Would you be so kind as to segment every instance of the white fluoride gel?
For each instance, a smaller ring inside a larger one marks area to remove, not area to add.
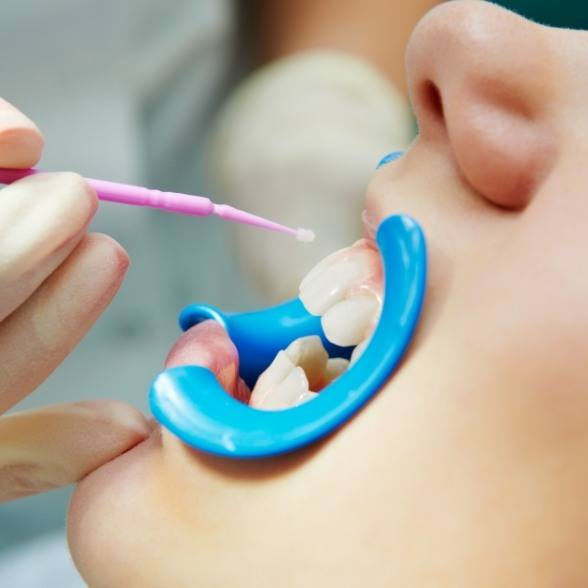
[[[312,230],[303,228],[298,228],[296,232],[296,239],[301,242],[306,243],[312,243],[315,239],[315,234]]]

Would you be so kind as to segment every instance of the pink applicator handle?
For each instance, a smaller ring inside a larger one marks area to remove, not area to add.
[[[100,200],[144,207],[150,207],[188,215],[207,216],[214,213],[214,204],[209,198],[201,196],[193,196],[179,193],[159,191],[131,185],[101,180],[86,178],[87,183],[95,190]],[[0,182],[8,184],[23,178],[43,172],[36,169],[8,169],[0,168]]]
[[[289,234],[305,242],[311,242],[314,238],[314,233],[306,229],[294,229],[229,206],[214,204],[208,197],[156,190],[120,183],[86,178],[88,183],[96,192],[100,200],[144,207],[148,207],[186,215],[203,216],[215,215],[227,220]],[[0,168],[0,183],[9,184],[26,177],[43,172],[36,169],[12,169]]]

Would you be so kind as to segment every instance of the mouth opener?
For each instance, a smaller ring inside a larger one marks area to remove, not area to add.
[[[376,239],[382,260],[384,281],[383,303],[379,320],[366,348],[357,361],[313,399],[295,407],[274,411],[259,410],[248,406],[230,396],[220,385],[212,371],[203,367],[188,365],[166,369],[153,381],[149,396],[151,410],[157,421],[191,447],[213,454],[234,458],[258,458],[290,452],[316,441],[332,432],[349,420],[383,385],[400,362],[411,340],[422,310],[426,287],[427,267],[427,251],[423,231],[413,219],[404,215],[394,215],[384,220],[378,229]],[[310,335],[319,335],[331,357],[349,357],[352,349],[334,346],[326,340],[318,317],[309,314],[297,298],[260,311],[240,313],[224,313],[213,306],[198,304],[188,306],[181,313],[179,321],[183,331],[204,320],[213,319],[222,325],[238,349],[241,376],[250,387],[273,360],[278,351],[287,347],[294,339]]]

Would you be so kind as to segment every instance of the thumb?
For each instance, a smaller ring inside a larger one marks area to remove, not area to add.
[[[41,132],[33,122],[8,102],[0,98],[0,167],[11,168],[28,168],[34,166],[41,157],[44,142]]]
[[[0,419],[0,502],[15,499],[75,483],[102,465],[128,450],[146,438],[150,432],[150,425],[137,409],[117,401],[104,400],[60,405],[17,413]]]

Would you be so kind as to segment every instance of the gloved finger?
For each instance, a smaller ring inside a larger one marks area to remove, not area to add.
[[[108,305],[118,289],[128,266],[128,258],[124,250],[112,239],[104,235],[91,234],[84,237],[71,255],[40,287],[29,299],[0,325],[0,413],[8,409],[40,385],[71,351]]]
[[[268,302],[277,302],[296,295],[298,283],[310,268],[326,255],[357,240],[362,234],[361,214],[365,188],[382,153],[407,144],[413,134],[410,108],[400,92],[371,65],[349,54],[318,49],[284,57],[265,66],[249,77],[238,87],[222,110],[211,134],[208,162],[213,187],[229,203],[291,226],[309,227],[316,232],[317,240],[310,245],[302,245],[292,239],[277,238],[267,231],[253,231],[234,225],[238,257],[245,271]]]
[[[94,470],[131,448],[146,438],[151,430],[146,420],[137,409],[117,401],[104,400],[60,405],[32,411],[25,411],[0,418],[0,502],[18,498],[64,486],[77,482]]]
[[[42,174],[20,180],[0,191],[0,321],[21,305],[63,261],[72,251],[81,238],[97,207],[97,199],[95,193],[80,176],[72,173]]]
[[[209,320],[198,324],[187,331],[179,338],[170,352],[166,360],[166,368],[182,365],[196,365],[208,368],[215,374],[221,386],[231,395],[242,402],[249,403],[250,391],[239,375],[239,359],[237,349],[222,326],[215,321]]]
[[[11,168],[28,168],[34,166],[41,157],[44,142],[41,132],[32,121],[4,99],[0,98],[0,167]]]

